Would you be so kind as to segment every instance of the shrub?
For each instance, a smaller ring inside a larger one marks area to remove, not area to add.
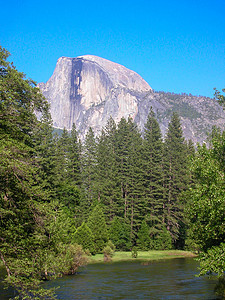
[[[112,249],[108,244],[105,248],[104,246],[103,252],[104,256],[104,261],[107,262],[112,260],[113,253],[114,253]]]
[[[132,258],[137,258],[138,254],[137,248],[135,247],[133,247],[132,252],[131,254]]]

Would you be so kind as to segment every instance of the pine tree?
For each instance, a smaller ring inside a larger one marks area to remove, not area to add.
[[[106,244],[108,240],[108,233],[106,225],[105,218],[101,207],[98,203],[93,209],[91,212],[87,222],[87,225],[90,229],[93,235],[94,247],[94,252],[97,253],[101,253]]]
[[[68,162],[69,142],[69,134],[66,128],[64,128],[61,137],[60,135],[56,141],[55,149],[56,147],[56,157],[57,161],[56,162],[57,168],[56,172],[57,178],[57,185],[61,185],[61,183],[65,181],[68,178],[67,174],[68,168]]]
[[[115,143],[116,125],[113,119],[110,118],[107,123],[106,127],[102,131],[102,133],[98,140],[97,151],[97,162],[96,175],[97,182],[98,198],[104,206],[105,214],[108,223],[113,219],[115,215],[121,215],[120,188],[118,182],[118,175],[116,162]]]
[[[115,217],[112,222],[109,229],[109,237],[110,239],[116,247],[117,250],[124,251],[128,251],[131,249],[131,245],[130,228],[129,220],[125,220],[122,218]]]
[[[138,236],[137,243],[139,250],[141,250],[145,251],[149,250],[150,244],[150,229],[145,220],[143,220],[140,228],[137,235]]]
[[[117,163],[119,186],[120,184],[120,189],[123,211],[123,217],[130,220],[130,235],[132,239],[135,239],[137,232],[139,226],[141,222],[141,212],[143,209],[143,190],[142,185],[143,173],[141,152],[142,146],[142,141],[141,136],[136,126],[130,118],[126,122],[126,118],[122,118],[118,125],[116,136],[115,150]]]
[[[78,135],[77,133],[75,124],[73,123],[71,132],[70,133],[69,138],[68,157],[68,174],[70,182],[71,182],[77,186],[81,188],[81,146],[78,140]]]
[[[163,197],[164,193],[163,182],[163,145],[161,131],[158,123],[152,108],[148,116],[147,122],[145,125],[144,137],[143,150],[144,172],[144,178],[145,200],[145,208],[144,215],[146,216],[146,220],[148,224],[151,228],[150,233],[152,239],[157,239],[157,235],[161,232],[163,223]]]
[[[40,191],[44,191],[46,196],[47,196],[49,201],[55,198],[56,194],[56,184],[57,180],[56,175],[56,154],[55,141],[53,133],[53,129],[50,114],[46,112],[46,113],[42,114],[40,121],[34,130],[34,146],[35,154],[36,161],[39,167],[38,178],[39,176],[37,188]]]
[[[40,160],[36,158],[35,143],[34,141],[39,122],[34,112],[47,115],[48,113],[48,105],[42,96],[32,80],[25,79],[25,75],[17,71],[13,65],[6,61],[9,55],[7,51],[0,47],[0,158],[1,162],[0,167],[0,249],[0,257],[8,274],[7,283],[18,291],[20,298],[24,298],[32,297],[34,291],[38,297],[39,291],[43,297],[48,293],[36,288],[40,279],[39,274],[43,269],[38,267],[40,260],[39,254],[43,251],[43,244],[53,250],[44,233],[46,229],[42,221],[46,214],[43,208],[48,197],[44,192],[42,181],[38,189],[37,187],[40,181],[39,171],[44,167],[44,162],[39,168]]]
[[[76,184],[73,180],[73,174],[71,164],[71,159],[69,149],[70,151],[70,137],[68,131],[64,128],[61,136],[56,141],[56,185],[57,187],[56,192],[56,196],[59,200],[61,202],[72,210],[74,211],[76,206],[79,205],[80,197],[78,188]]]
[[[77,229],[74,235],[74,239],[75,243],[76,243],[82,246],[84,250],[88,250],[87,249],[92,253],[96,252],[95,251],[95,248],[93,239],[93,235],[91,230],[85,222],[83,222],[81,226],[77,228]]]
[[[150,248],[152,249],[161,250],[168,250],[172,249],[173,245],[172,244],[172,238],[169,231],[167,230],[165,226],[162,226],[162,229],[158,235],[155,239],[151,240],[150,244]]]
[[[73,212],[74,216],[73,216],[76,220],[76,224],[80,224],[82,218],[81,213],[81,209],[80,207],[82,199],[81,182],[81,148],[79,143],[76,128],[74,123],[70,134],[66,133],[66,132],[62,134],[61,138],[61,142],[59,142],[63,149],[62,153],[65,160],[65,166],[66,168],[64,174],[64,179],[62,179],[61,190],[63,194],[64,204]]]
[[[23,73],[18,72],[14,66],[6,61],[9,53],[0,47],[0,158],[1,162],[0,168],[0,257],[7,272],[7,285],[11,285],[18,293],[18,299],[55,299],[51,291],[43,289],[39,284],[44,278],[49,279],[63,274],[74,272],[79,264],[75,259],[79,253],[79,262],[82,254],[81,249],[67,243],[74,227],[70,214],[66,207],[54,199],[54,194],[47,189],[54,189],[58,174],[54,178],[54,155],[55,151],[53,145],[51,123],[49,116],[49,106],[32,80],[27,80]],[[38,113],[40,120],[36,119]]]
[[[96,167],[97,163],[96,158],[96,142],[92,128],[89,128],[89,130],[87,134],[85,139],[84,144],[82,151],[82,188],[84,192],[84,197],[81,204],[82,206],[82,211],[84,216],[88,215],[89,212],[92,205],[96,200],[97,199],[96,190]]]
[[[179,238],[180,222],[183,218],[183,204],[180,197],[182,192],[186,190],[189,180],[188,170],[187,165],[187,148],[183,136],[183,134],[179,117],[177,113],[173,113],[171,120],[169,124],[167,135],[165,140],[164,149],[164,205],[164,222],[171,235],[174,243]]]

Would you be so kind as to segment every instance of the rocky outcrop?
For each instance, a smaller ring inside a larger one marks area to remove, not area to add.
[[[41,83],[38,85],[46,98],[50,104],[50,110],[54,127],[71,129],[74,122],[82,139],[84,137],[89,127],[93,128],[96,134],[100,133],[102,127],[105,126],[107,121],[110,116],[117,122],[123,117],[130,117],[137,123],[141,130],[143,129],[150,107],[153,107],[160,124],[163,134],[165,134],[172,112],[176,110],[180,114],[185,137],[191,139],[195,142],[202,142],[206,137],[206,132],[211,130],[212,125],[223,126],[225,118],[224,112],[220,106],[211,99],[204,97],[198,97],[159,92],[154,92],[150,86],[136,73],[118,64],[99,57],[88,55],[75,58],[61,57],[58,61],[56,67],[52,76],[47,83]]]

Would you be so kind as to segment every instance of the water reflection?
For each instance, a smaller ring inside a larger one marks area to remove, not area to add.
[[[161,262],[154,262],[148,265],[144,265],[139,262],[132,263],[126,262],[120,263],[88,265],[82,272],[75,276],[68,276],[57,280],[53,283],[48,283],[48,286],[61,286],[57,292],[59,299],[199,299],[204,300],[215,299],[213,292],[215,284],[215,281],[205,278],[200,278],[196,277],[198,263],[192,259],[174,259]]]
[[[216,282],[207,278],[200,278],[196,277],[198,264],[194,259],[187,258],[185,259],[174,259],[157,262],[152,262],[148,264],[137,262],[126,262],[90,265],[84,268],[77,275],[71,276],[66,276],[45,284],[45,287],[55,287],[59,286],[57,293],[58,299],[68,299],[72,300],[83,299],[157,299],[194,299],[209,300],[216,299],[213,292]],[[10,295],[3,294],[1,289],[0,300],[8,300]]]

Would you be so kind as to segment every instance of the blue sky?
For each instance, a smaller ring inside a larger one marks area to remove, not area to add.
[[[75,57],[81,55],[90,54],[99,56],[121,64],[135,71],[143,77],[153,89],[178,93],[191,93],[195,95],[213,96],[213,88],[216,87],[220,90],[225,87],[225,0],[203,1],[199,0],[179,1],[152,0],[146,1],[142,0],[86,1],[41,1],[13,0],[1,2],[1,9],[0,44],[12,53],[11,59],[18,69],[37,82],[45,82],[49,79],[53,72],[58,58],[62,56]]]

